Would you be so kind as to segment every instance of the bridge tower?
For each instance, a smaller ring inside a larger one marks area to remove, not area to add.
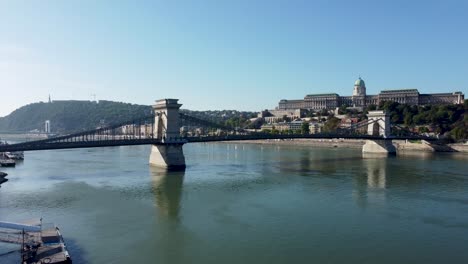
[[[162,99],[156,101],[156,103],[153,107],[155,113],[154,130],[155,138],[161,140],[161,144],[152,145],[152,147],[149,162],[152,165],[169,169],[181,169],[185,168],[185,158],[183,152],[183,144],[186,142],[180,138],[179,108],[183,105],[178,103],[178,99]]]
[[[369,121],[368,130],[368,135],[377,136],[381,136],[385,138],[389,137],[390,135],[390,118],[389,114],[381,110],[376,110],[378,111],[369,111],[368,116],[368,123]]]
[[[380,136],[384,138],[380,140],[367,140],[363,147],[363,153],[379,153],[383,154],[396,153],[396,149],[393,145],[391,140],[389,139],[391,130],[390,121],[390,115],[382,110],[375,111],[369,111],[368,115],[368,135],[373,136]]]

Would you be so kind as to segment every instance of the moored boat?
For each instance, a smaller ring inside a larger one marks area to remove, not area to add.
[[[24,153],[22,152],[5,152],[5,156],[10,159],[15,160],[24,160]]]
[[[20,244],[22,248],[18,250],[21,251],[21,263],[25,264],[36,263],[70,264],[72,262],[63,238],[59,230],[59,228],[52,224],[42,224],[42,218],[38,224],[27,224],[7,222],[0,221],[0,242],[16,244]]]
[[[0,159],[0,166],[5,167],[14,167],[16,164],[15,160],[9,159]]]

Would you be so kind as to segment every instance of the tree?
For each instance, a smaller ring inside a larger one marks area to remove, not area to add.
[[[457,127],[450,131],[450,135],[456,140],[460,140],[467,139],[468,137],[468,127],[462,128],[464,127]]]
[[[341,120],[335,117],[330,117],[326,123],[325,123],[324,127],[324,131],[326,132],[330,132],[335,131],[338,127],[341,121]]]
[[[418,132],[421,133],[425,133],[429,132],[429,129],[427,127],[423,126],[422,126],[418,128]]]
[[[399,123],[400,116],[397,114],[395,113],[391,115],[391,122],[394,123]]]
[[[347,109],[348,105],[344,104],[340,106],[338,110],[338,112],[341,116],[342,115],[347,113]]]
[[[320,116],[328,116],[329,114],[329,113],[326,109],[322,109],[320,112]]]
[[[373,105],[368,105],[366,109],[366,112],[373,111],[377,109],[377,106],[372,104]]]
[[[404,123],[406,126],[410,126],[412,123],[412,117],[411,113],[406,113],[404,116]]]
[[[303,122],[301,126],[301,132],[302,134],[306,134],[306,135],[310,133],[309,124],[308,122]]]

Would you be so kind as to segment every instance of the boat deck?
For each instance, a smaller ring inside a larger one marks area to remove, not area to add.
[[[25,244],[22,253],[23,264],[41,263],[60,264],[65,264],[72,263],[64,242],[57,228],[48,228],[50,229],[45,229],[40,232],[25,232],[24,238],[22,231],[8,231],[0,230],[0,242],[16,244]]]
[[[43,245],[38,248],[35,257],[27,261],[31,261],[25,263],[49,263],[58,264],[67,263],[71,263],[71,261],[69,257],[67,258],[63,251],[63,249],[62,245],[58,244],[52,244],[50,245]]]
[[[40,232],[36,232],[32,233],[36,237],[31,240],[36,241],[41,241],[37,248],[27,248],[24,253],[26,257],[25,263],[43,263],[60,264],[71,263],[71,260],[68,254],[64,244],[63,239],[60,234],[56,228],[50,228],[48,229],[44,229]]]

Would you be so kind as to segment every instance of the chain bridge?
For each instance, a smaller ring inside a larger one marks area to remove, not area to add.
[[[404,130],[396,126],[391,126],[389,115],[382,111],[369,111],[368,119],[345,129],[341,129],[331,132],[312,134],[275,134],[259,132],[254,132],[244,129],[233,129],[222,125],[178,112],[182,105],[178,103],[178,99],[161,99],[153,106],[154,114],[142,118],[82,132],[59,136],[38,140],[0,146],[0,152],[44,150],[79,148],[138,145],[152,145],[150,157],[150,164],[169,168],[185,168],[185,159],[182,146],[187,143],[213,142],[220,141],[258,140],[309,139],[361,139],[366,141],[363,147],[363,152],[370,153],[392,153],[396,151],[391,140],[398,139],[402,140],[421,139],[429,141],[435,140],[435,138],[424,137],[406,132],[404,135],[392,135],[390,131]],[[195,136],[181,136],[180,127],[181,120],[188,124],[206,127],[216,132],[205,135]]]

